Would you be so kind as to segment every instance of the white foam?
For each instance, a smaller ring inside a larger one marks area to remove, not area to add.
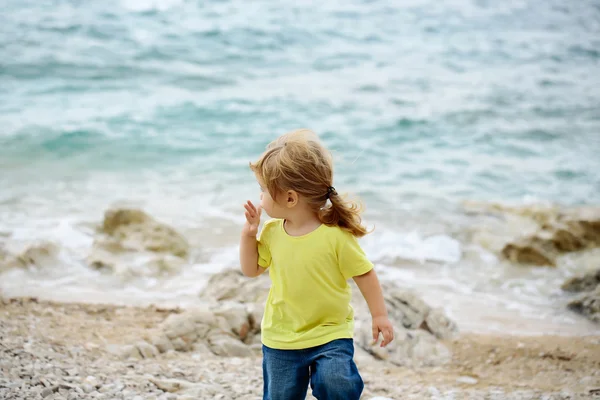
[[[165,11],[183,3],[183,0],[122,0],[121,4],[124,8],[128,10],[137,12],[154,11]]]
[[[391,231],[376,232],[372,236],[365,239],[365,248],[368,254],[376,261],[384,263],[393,263],[400,260],[410,260],[422,263],[429,261],[453,264],[461,260],[462,253],[461,244],[456,240],[448,236],[442,235],[434,235],[426,237],[422,237],[418,232],[411,232],[403,234],[399,234]]]

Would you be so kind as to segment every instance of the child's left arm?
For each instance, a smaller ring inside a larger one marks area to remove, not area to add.
[[[380,284],[374,269],[362,275],[353,277],[368,305],[372,316],[372,328],[374,344],[378,340],[380,331],[383,335],[383,340],[380,347],[384,347],[391,342],[394,338],[393,326],[389,320]]]

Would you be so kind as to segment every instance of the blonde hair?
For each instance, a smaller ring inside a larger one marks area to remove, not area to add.
[[[365,227],[361,224],[360,207],[357,203],[344,200],[333,188],[333,161],[330,153],[321,143],[316,135],[311,130],[301,129],[284,134],[269,144],[265,151],[255,163],[250,163],[250,167],[261,184],[265,186],[271,197],[275,200],[278,193],[282,193],[288,190],[294,190],[307,201],[322,223],[331,226],[338,226],[358,237],[362,237],[368,233]],[[327,205],[327,198],[331,204]]]

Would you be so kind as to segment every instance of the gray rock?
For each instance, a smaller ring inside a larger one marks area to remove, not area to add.
[[[151,339],[152,344],[155,346],[160,353],[164,353],[170,350],[171,350],[175,349],[169,338],[164,334],[158,334]]]
[[[159,355],[159,353],[158,349],[154,346],[144,341],[136,342],[136,346],[140,354],[145,358],[151,358],[155,357]]]
[[[570,302],[569,301],[568,308],[585,316],[594,322],[600,323],[600,286],[597,286],[595,290],[591,292],[586,292]]]
[[[378,345],[372,345],[372,334],[371,325],[366,323],[361,323],[355,339],[358,346],[362,348],[377,359],[388,361],[396,365],[416,367],[433,366],[441,365],[446,363],[450,360],[451,354],[450,350],[432,335],[424,330],[419,329],[415,330],[409,330],[401,326],[394,326],[395,339],[387,347],[382,348]]]
[[[187,335],[194,334],[196,330],[196,324],[189,317],[186,313],[181,314],[172,314],[164,321],[163,326],[164,331],[166,335],[169,339],[173,339]]]
[[[88,383],[85,383],[81,385],[81,387],[84,392],[89,394],[90,393],[94,392],[96,389],[95,387]]]
[[[183,390],[191,388],[195,385],[188,381],[177,379],[167,379],[151,378],[149,379],[156,387],[165,392],[174,393]]]
[[[408,329],[416,329],[421,326],[430,310],[430,308],[422,299],[412,292],[403,290],[390,283],[384,283],[383,288],[385,301],[387,306],[390,319],[402,324],[402,326]]]
[[[211,301],[233,301],[243,303],[263,303],[269,293],[270,281],[265,274],[254,279],[250,280],[242,274],[240,270],[236,269],[232,270],[228,270],[212,276],[199,296],[204,299]]]
[[[130,345],[125,345],[120,347],[120,357],[123,359],[141,359],[142,357],[141,353],[140,352],[136,346]]]
[[[216,330],[210,333],[207,342],[210,349],[213,353],[220,356],[239,357],[252,357],[253,353],[251,348],[243,343],[238,339],[228,334]]]
[[[54,385],[56,386],[48,387],[42,390],[41,395],[44,399],[45,398],[53,394],[58,391],[58,385]]]
[[[578,292],[591,291],[595,289],[600,283],[600,269],[589,272],[583,275],[570,278],[565,281],[561,287],[564,291],[571,292]]]
[[[423,327],[428,331],[433,334],[439,339],[450,339],[456,337],[458,333],[458,327],[455,322],[449,319],[441,310],[437,309],[431,309],[428,313],[425,319]]]

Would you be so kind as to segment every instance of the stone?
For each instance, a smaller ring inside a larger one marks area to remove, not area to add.
[[[94,392],[96,389],[96,388],[88,383],[85,383],[81,385],[81,387],[84,392],[89,394],[90,393]]]
[[[141,210],[133,209],[112,209],[105,212],[103,224],[102,228],[103,232],[119,240],[127,248],[138,250],[147,250],[155,252],[169,253],[181,257],[187,257],[189,250],[189,245],[186,239],[172,228],[164,224],[158,222]]]
[[[597,286],[595,290],[590,292],[586,292],[576,298],[568,303],[568,308],[572,310],[585,316],[593,322],[600,323],[600,286]]]
[[[220,356],[239,357],[252,357],[253,355],[252,349],[239,340],[228,334],[216,330],[209,334],[207,343],[210,350],[215,354]]]
[[[185,312],[181,314],[171,314],[163,323],[163,329],[166,335],[169,339],[173,339],[181,337],[190,334],[195,333],[196,329],[196,324],[189,317]]]
[[[124,359],[141,359],[142,357],[141,353],[140,352],[136,346],[130,345],[125,345],[120,347],[119,353],[121,358]]]
[[[142,356],[144,358],[151,358],[155,357],[159,355],[159,353],[158,349],[154,346],[144,341],[140,341],[135,344],[135,345]]]
[[[226,303],[220,305],[213,313],[218,317],[223,317],[226,321],[230,331],[237,335],[242,340],[246,339],[250,330],[250,323],[248,311],[245,305],[237,303]]]
[[[516,242],[507,244],[502,251],[503,256],[514,263],[521,264],[529,264],[539,266],[556,266],[555,261],[557,253],[554,249],[552,243],[540,240],[535,237],[530,237],[528,238],[523,238]]]
[[[156,336],[152,337],[151,342],[157,349],[160,353],[164,353],[170,350],[174,349],[174,347],[170,340],[166,335],[167,334],[161,333],[163,334],[154,335]]]
[[[533,233],[506,244],[501,252],[505,258],[516,263],[543,266],[555,266],[557,258],[560,254],[600,247],[600,208],[586,207],[581,207],[557,213],[554,211],[545,217],[539,219],[539,230]]]
[[[166,379],[150,378],[149,381],[153,383],[157,388],[166,392],[173,393],[183,390],[188,389],[194,386],[191,382],[178,379]]]
[[[439,339],[445,340],[447,339],[451,339],[457,336],[458,332],[458,327],[455,322],[451,320],[439,309],[431,309],[427,314],[424,323],[423,328],[429,332],[433,334]]]
[[[395,339],[389,345],[382,349],[379,344],[373,345],[371,328],[370,324],[362,323],[359,328],[356,337],[357,344],[377,359],[388,361],[398,366],[421,367],[425,367],[442,365],[450,361],[451,353],[447,347],[437,340],[434,336],[422,329],[410,330],[400,326],[394,325]]]
[[[229,301],[243,303],[259,303],[263,304],[268,295],[270,284],[269,277],[264,274],[256,278],[250,279],[244,276],[239,269],[232,269],[216,274],[211,277],[202,291],[200,297],[209,301]]]
[[[475,378],[468,376],[461,376],[456,379],[457,384],[458,383],[462,383],[466,384],[473,385],[478,383],[478,380]]]
[[[45,398],[53,394],[58,391],[58,387],[56,384],[55,386],[49,387],[46,388],[42,390],[41,395],[44,399]]]
[[[403,290],[390,283],[387,282],[382,285],[384,296],[388,311],[390,320],[392,320],[402,324],[403,327],[410,329],[416,329],[421,326],[430,310],[430,308],[422,299],[412,292]]]
[[[591,291],[595,289],[600,283],[600,269],[595,270],[597,271],[592,271],[580,276],[571,277],[565,281],[561,287],[563,291],[572,292],[580,292]]]
[[[185,238],[172,228],[155,220],[143,211],[134,209],[115,209],[106,211],[103,224],[98,236],[95,238],[92,249],[86,260],[87,264],[91,267],[115,274],[124,278],[130,278],[140,276],[147,276],[151,277],[169,275],[179,272],[184,265],[189,254],[189,244]]]
[[[46,267],[51,267],[57,265],[59,262],[58,257],[60,250],[56,244],[48,241],[39,241],[27,245],[22,251],[13,253],[0,244],[0,272],[14,268],[24,268],[29,266]]]
[[[185,342],[182,338],[178,337],[179,338],[176,338],[171,341],[175,350],[182,351],[189,351],[191,348],[190,344]],[[167,350],[166,354],[170,353]]]

